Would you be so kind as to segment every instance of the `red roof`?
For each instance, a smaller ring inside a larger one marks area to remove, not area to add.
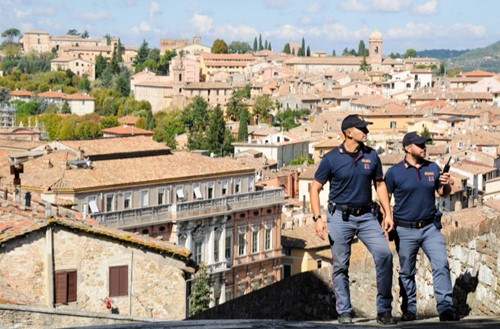
[[[33,94],[32,92],[25,90],[14,90],[9,92],[9,94],[12,96],[32,96]]]
[[[466,77],[490,77],[494,76],[494,73],[489,72],[481,70],[472,70],[474,71],[465,72],[461,74],[461,76]]]
[[[111,127],[111,128],[104,129],[101,131],[105,134],[122,135],[153,135],[153,131],[146,130],[133,126],[129,126],[124,125],[124,126]]]

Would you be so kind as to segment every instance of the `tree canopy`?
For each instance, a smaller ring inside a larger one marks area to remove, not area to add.
[[[220,39],[215,39],[217,40],[214,40],[211,50],[211,53],[216,54],[227,54],[228,52],[228,47],[224,40]]]

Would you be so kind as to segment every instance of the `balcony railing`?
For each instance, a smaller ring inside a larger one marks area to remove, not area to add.
[[[161,205],[107,212],[92,213],[91,217],[103,224],[113,227],[125,229],[156,224],[195,219],[206,217],[228,214],[235,211],[241,211],[255,208],[275,205],[284,203],[284,193],[282,189],[268,189],[258,191],[225,196],[226,197],[212,199]]]

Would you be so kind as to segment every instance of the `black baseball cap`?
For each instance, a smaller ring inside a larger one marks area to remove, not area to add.
[[[420,145],[424,144],[431,140],[431,139],[428,138],[420,135],[416,132],[410,132],[406,134],[403,139],[403,147],[413,144]]]
[[[364,128],[371,124],[373,124],[373,122],[366,121],[358,115],[356,115],[352,114],[345,117],[341,125],[341,130],[344,131],[348,129],[353,127],[360,128]]]

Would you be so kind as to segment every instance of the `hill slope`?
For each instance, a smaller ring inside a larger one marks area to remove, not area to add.
[[[479,48],[461,51],[444,49],[425,50],[417,52],[418,56],[425,57],[433,57],[447,62],[447,67],[452,67],[459,66],[464,71],[468,71],[477,69],[500,73],[500,41],[483,48]]]

